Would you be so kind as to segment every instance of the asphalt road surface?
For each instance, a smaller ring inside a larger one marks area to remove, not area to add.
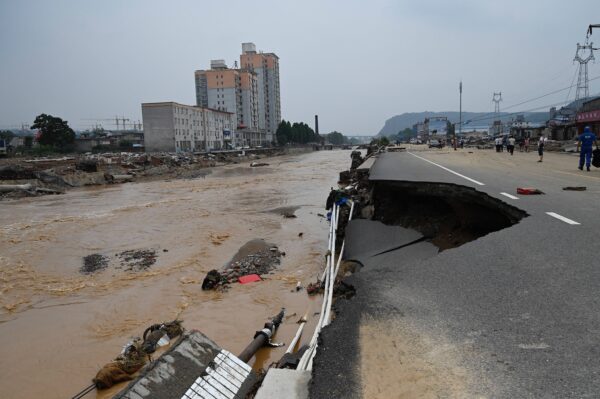
[[[577,157],[548,152],[543,163],[537,163],[537,154],[516,153],[512,156],[491,151],[421,151],[413,149],[407,152],[383,154],[371,169],[371,180],[448,183],[471,187],[525,211],[529,215],[513,226],[489,234],[458,247],[440,252],[426,240],[386,253],[386,249],[419,240],[419,233],[397,226],[387,226],[375,221],[357,220],[348,226],[345,258],[358,260],[365,266],[346,280],[357,289],[352,299],[336,301],[336,320],[322,332],[319,349],[315,359],[310,393],[312,398],[342,397],[347,398],[600,398],[600,263],[598,257],[600,222],[600,168],[589,172],[577,171]],[[535,187],[546,195],[526,196],[515,193],[517,187]],[[587,186],[587,191],[563,191],[564,186]]]

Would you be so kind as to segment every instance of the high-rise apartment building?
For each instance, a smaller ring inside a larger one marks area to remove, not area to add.
[[[279,57],[273,53],[264,53],[256,51],[256,47],[254,43],[243,43],[240,58],[240,67],[244,70],[250,71],[256,74],[258,85],[258,102],[259,128],[266,128],[269,139],[273,140],[274,135],[281,120],[280,84],[279,77]]]
[[[254,43],[243,43],[240,59],[241,68],[230,69],[223,60],[212,60],[210,70],[196,70],[195,79],[197,105],[233,113],[237,122],[237,127],[233,137],[235,142],[246,145],[265,145],[274,141],[274,135],[281,120],[278,57],[271,53],[257,53]]]
[[[195,72],[197,104],[199,106],[235,113],[237,124],[240,128],[249,128],[254,129],[258,128],[258,82],[255,74],[250,72],[238,69],[229,69],[223,60],[212,60],[210,70],[199,70]]]

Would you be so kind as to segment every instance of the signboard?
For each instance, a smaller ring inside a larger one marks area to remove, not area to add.
[[[223,133],[224,137],[229,138],[231,135],[231,130],[225,129],[224,128]]]
[[[600,121],[600,110],[594,110],[596,111],[583,112],[578,114],[577,117],[577,122],[579,123],[592,122]]]

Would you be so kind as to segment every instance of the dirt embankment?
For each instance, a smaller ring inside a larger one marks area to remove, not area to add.
[[[63,193],[70,188],[94,185],[116,184],[125,182],[183,178],[188,179],[203,177],[211,172],[211,167],[235,163],[252,162],[251,166],[263,166],[256,160],[300,151],[309,152],[310,148],[271,148],[258,150],[227,152],[198,155],[165,153],[157,154],[135,153],[118,153],[68,156],[56,158],[38,158],[34,159],[14,158],[0,160],[0,199],[19,198],[31,196]]]

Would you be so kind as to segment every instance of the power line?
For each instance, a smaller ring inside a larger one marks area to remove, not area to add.
[[[568,90],[575,86],[575,84],[571,84],[571,85],[564,88],[558,89],[548,93],[514,104],[504,108],[504,110],[510,109],[515,107],[535,101],[563,91]],[[485,114],[481,117],[463,122],[463,125],[471,122],[489,119],[495,117],[495,113],[489,113]],[[600,79],[600,75],[597,76],[588,80],[592,81]],[[530,111],[519,111],[512,114],[515,114],[525,112],[532,112]],[[566,101],[558,104],[560,105],[570,102]],[[546,107],[544,106],[536,109],[540,109]],[[502,116],[507,116],[511,115],[511,114],[504,115]],[[549,106],[554,106],[553,104]]]

